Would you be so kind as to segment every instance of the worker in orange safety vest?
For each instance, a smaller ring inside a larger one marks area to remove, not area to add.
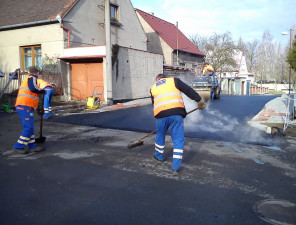
[[[183,118],[187,115],[185,107],[181,93],[183,93],[191,99],[197,102],[199,109],[204,109],[206,106],[197,92],[196,93],[193,89],[178,78],[171,77],[167,77],[163,74],[159,74],[156,78],[156,83],[152,86],[150,90],[152,102],[154,107],[153,112],[156,119],[156,131],[155,146],[154,159],[160,162],[164,162],[164,158],[165,136],[169,127],[174,147],[173,154],[173,163],[172,165],[173,175],[177,175],[180,171],[180,167],[183,156],[184,142],[184,131]]]
[[[38,79],[38,87],[41,89],[45,90],[46,92],[44,96],[44,103],[43,105],[44,109],[44,113],[43,118],[45,119],[49,119],[52,115],[52,109],[51,100],[54,93],[54,89],[52,85],[48,83],[48,82],[41,79]]]
[[[16,110],[22,122],[23,130],[17,142],[14,144],[13,149],[2,153],[3,156],[11,156],[20,154],[24,155],[30,152],[38,152],[44,150],[44,147],[36,144],[35,142],[34,129],[34,110],[38,108],[39,94],[44,94],[45,90],[38,88],[38,80],[39,70],[35,67],[31,67],[29,70],[29,76],[24,80],[20,86],[15,104]]]
[[[205,66],[203,67],[202,76],[207,76],[205,75],[213,76],[213,78],[215,78],[215,74],[214,69],[209,63],[205,63]]]

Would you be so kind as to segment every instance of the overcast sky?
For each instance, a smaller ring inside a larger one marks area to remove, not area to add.
[[[290,27],[296,24],[296,0],[131,0],[134,7],[149,13],[153,12],[155,16],[174,24],[178,21],[179,29],[188,37],[191,35],[198,34],[204,36],[209,36],[214,33],[224,33],[228,31],[232,34],[233,40],[237,41],[241,36],[245,42],[257,39],[262,40],[263,31],[268,30],[273,37],[274,41],[281,42],[284,47],[289,41],[289,35],[283,36],[280,32],[289,32]]]

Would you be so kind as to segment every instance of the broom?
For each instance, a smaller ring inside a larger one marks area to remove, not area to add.
[[[155,130],[150,133],[135,141],[130,143],[127,147],[129,149],[136,148],[134,147],[140,146],[144,144],[144,141],[143,140],[148,137],[156,133],[156,130]],[[199,108],[196,108],[190,111],[185,115],[187,115],[197,110],[199,110]]]

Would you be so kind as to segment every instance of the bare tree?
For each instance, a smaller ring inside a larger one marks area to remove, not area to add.
[[[255,65],[255,72],[256,76],[255,78],[258,82],[258,80],[263,81],[268,80],[270,79],[270,75],[272,72],[271,63],[272,57],[274,54],[274,47],[272,41],[272,37],[268,30],[266,30],[263,34],[262,41],[259,45],[257,51],[257,61]]]
[[[191,41],[202,51],[206,54],[206,62],[210,63],[214,68],[216,72],[220,72],[229,70],[235,68],[233,67],[237,67],[236,62],[233,58],[235,51],[237,48],[231,36],[230,32],[225,32],[227,33],[219,34],[215,33],[211,36],[209,38],[198,36],[200,35],[195,35],[190,37]]]
[[[243,51],[246,57],[246,60],[248,72],[253,73],[255,73],[255,66],[257,58],[257,50],[259,42],[256,38],[255,40],[247,42],[244,45]]]
[[[209,37],[203,37],[197,34],[190,37],[190,40],[202,51],[206,54],[206,61],[212,64],[217,73],[224,71],[238,69],[238,65],[234,59],[235,54],[239,49],[246,57],[247,68],[249,72],[255,75],[255,81],[271,81],[280,82],[288,80],[289,68],[286,60],[288,52],[288,47],[285,53],[282,52],[281,43],[273,41],[273,37],[268,30],[263,32],[262,41],[256,40],[245,42],[240,37],[235,46],[230,33],[218,34],[215,33]]]
[[[193,44],[197,46],[199,49],[200,50],[203,52],[207,51],[206,50],[206,46],[208,42],[208,38],[207,37],[203,37],[197,34],[189,36],[189,38]]]
[[[244,52],[245,50],[245,45],[246,45],[242,38],[243,37],[240,37],[237,44],[237,47],[239,51]]]

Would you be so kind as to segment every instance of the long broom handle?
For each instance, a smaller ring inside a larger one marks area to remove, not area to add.
[[[199,109],[198,107],[190,111],[185,115],[187,115]]]
[[[138,141],[141,141],[147,137],[156,133],[156,130],[155,130],[150,133],[139,139]]]
[[[42,94],[41,99],[41,104],[43,109],[40,116],[41,116],[40,121],[40,137],[42,137],[42,132],[43,122],[44,108],[44,94]]]
[[[155,134],[157,131],[155,130],[150,133],[139,139],[138,141],[141,141],[151,135]],[[187,115],[199,109],[198,107],[190,111],[185,115]]]

